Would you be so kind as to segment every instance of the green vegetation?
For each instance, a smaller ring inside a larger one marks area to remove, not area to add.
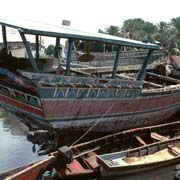
[[[160,21],[158,24],[154,24],[150,22],[144,20],[140,18],[130,19],[124,21],[122,27],[115,26],[111,25],[108,26],[104,31],[100,29],[99,32],[102,33],[110,34],[111,35],[123,37],[131,39],[139,40],[145,42],[159,43],[163,48],[167,49],[169,53],[178,54],[180,49],[180,17],[176,17],[178,18],[174,18],[169,22]],[[111,49],[107,47],[108,51]]]

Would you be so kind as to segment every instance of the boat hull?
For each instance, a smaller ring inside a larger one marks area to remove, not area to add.
[[[174,165],[174,166],[178,164],[180,159],[179,156],[178,158],[163,162],[158,162],[153,164],[147,165],[145,164],[134,167],[120,168],[112,171],[108,171],[105,169],[101,167],[101,173],[103,177],[109,177],[113,178],[117,177],[120,178],[126,176],[124,175],[130,176],[132,174],[143,173],[141,172],[151,171],[151,173],[153,169],[155,170],[156,168],[156,170],[161,168],[168,167]]]
[[[157,124],[164,122],[174,114],[179,111],[180,103],[180,95],[178,90],[175,94],[168,94],[160,96],[158,95],[127,99],[95,100],[66,100],[56,100],[47,100],[42,99],[41,102],[43,104],[43,108],[27,104],[19,100],[4,95],[0,95],[0,105],[10,112],[17,115],[21,118],[25,118],[30,120],[33,124],[33,120],[37,120],[36,123],[39,122],[41,123],[46,122],[50,123],[54,127],[65,131],[69,130],[80,131],[85,131],[91,127],[95,125],[92,131],[101,132],[114,132],[131,128],[146,126],[150,125]]]
[[[22,85],[18,85],[19,80],[14,74],[16,82],[12,83],[2,80],[0,82],[0,105],[10,112],[16,115],[29,124],[35,124],[38,126],[51,126],[57,129],[75,131],[86,131],[93,126],[92,131],[97,132],[115,132],[127,129],[157,124],[164,122],[174,114],[180,110],[180,84],[156,89],[142,89],[143,82],[139,81],[117,81],[102,79],[81,78],[73,77],[67,77],[48,75],[42,75],[30,73],[28,74],[28,78],[33,80],[36,85],[28,88]],[[47,83],[47,85],[41,85],[40,82]],[[33,79],[35,77],[38,79]]]

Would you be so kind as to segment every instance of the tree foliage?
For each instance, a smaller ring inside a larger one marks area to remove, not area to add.
[[[105,29],[105,33],[110,34],[108,35],[119,36],[120,34],[120,28],[117,26],[109,25],[111,26],[109,26]]]
[[[152,23],[144,20],[140,18],[128,19],[124,21],[122,27],[114,26],[111,25],[104,29],[106,30],[104,31],[100,29],[99,32],[117,36],[121,36],[126,38],[138,40],[142,41],[145,39],[150,42],[154,43],[158,43],[159,42],[163,48],[165,48],[169,50],[170,53],[173,48],[175,48],[180,49],[180,17],[176,17],[178,18],[172,18],[170,22],[160,21],[159,23],[155,24]]]

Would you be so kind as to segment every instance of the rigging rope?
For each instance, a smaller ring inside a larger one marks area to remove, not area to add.
[[[113,103],[103,115],[100,119],[98,119],[96,123],[87,130],[84,134],[71,145],[72,146],[76,144],[78,142],[84,137],[97,125],[104,117],[112,108],[114,105]]]

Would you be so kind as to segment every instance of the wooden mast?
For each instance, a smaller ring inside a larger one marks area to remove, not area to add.
[[[2,26],[2,30],[3,42],[6,53],[8,52],[7,42],[6,29],[6,28],[3,24]]]
[[[121,47],[119,44],[118,46],[116,54],[116,57],[114,63],[112,74],[112,79],[115,79],[116,75],[116,72],[119,61],[120,57],[120,51]]]
[[[148,63],[151,58],[151,56],[153,52],[153,51],[154,50],[150,49],[145,59],[141,69],[138,75],[137,80],[139,81],[143,81],[146,75],[146,70]]]
[[[70,76],[70,70],[71,58],[73,46],[73,41],[74,40],[70,39],[68,41],[68,49],[67,56],[66,69],[65,75],[68,76]]]
[[[19,33],[22,39],[27,52],[29,60],[35,72],[38,72],[39,70],[34,58],[31,50],[29,44],[26,39],[25,35],[24,34],[20,29],[19,32]]]

